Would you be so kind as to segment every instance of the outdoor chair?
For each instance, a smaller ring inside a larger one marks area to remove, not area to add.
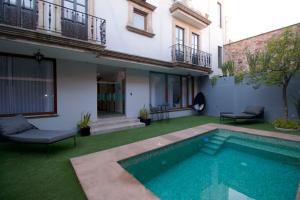
[[[153,107],[150,103],[149,108],[150,106],[150,112],[151,118],[153,121],[156,115],[156,119],[159,120],[160,118],[160,116],[162,112],[160,107]]]
[[[260,106],[248,106],[244,111],[238,114],[237,114],[230,112],[221,112],[220,115],[220,122],[224,121],[224,119],[231,119],[236,121],[239,120],[251,120],[264,119],[264,107]]]
[[[74,146],[76,146],[76,132],[70,131],[43,130],[38,129],[38,128],[31,124],[21,115],[18,115],[13,117],[5,118],[0,119],[0,136],[6,140],[13,142],[19,143],[34,144],[46,144],[48,149],[48,145],[51,144],[67,139],[72,138],[74,139]]]

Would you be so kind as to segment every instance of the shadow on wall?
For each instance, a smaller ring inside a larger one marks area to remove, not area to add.
[[[246,106],[251,105],[260,105],[265,107],[265,120],[269,121],[273,121],[274,119],[283,117],[283,107],[282,94],[281,87],[275,86],[266,86],[262,85],[259,89],[253,89],[253,86],[248,85],[244,82],[239,84],[235,84],[234,77],[223,77],[219,78],[216,84],[212,87],[211,81],[208,76],[199,78],[199,91],[203,92],[206,98],[207,105],[206,110],[207,115],[215,116],[219,116],[219,112],[234,112],[238,113],[244,110]],[[294,104],[293,96],[300,95],[300,73],[292,79],[288,88],[288,94],[289,116],[292,120],[298,118],[296,110]]]

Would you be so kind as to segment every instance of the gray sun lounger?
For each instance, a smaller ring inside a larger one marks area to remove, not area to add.
[[[0,119],[0,136],[7,140],[14,142],[22,143],[37,144],[52,144],[57,142],[60,141],[71,138],[74,138],[74,146],[76,146],[76,132],[68,131],[41,130],[37,128],[28,122],[22,115],[18,115],[18,116],[8,118]]]
[[[259,119],[263,119],[264,117],[264,107],[260,106],[248,106],[244,111],[238,114],[237,114],[230,112],[221,112],[220,115],[220,121],[222,121],[226,118],[228,119],[232,119],[236,121],[237,120],[248,120]]]

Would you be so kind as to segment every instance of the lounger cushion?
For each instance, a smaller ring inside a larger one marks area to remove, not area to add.
[[[263,112],[264,108],[265,107],[259,106],[248,106],[243,113],[257,115],[259,115]]]
[[[225,113],[220,115],[225,118],[238,119],[251,119],[256,117],[256,115],[243,113],[237,114],[229,113]]]
[[[22,115],[17,115],[17,116],[6,118],[0,119],[0,134],[4,136],[8,135],[17,134],[21,132],[29,130],[35,127],[27,121]]]
[[[50,144],[64,139],[69,138],[76,135],[76,133],[71,131],[63,131],[43,130],[35,129],[31,129],[24,132],[7,136],[7,138],[13,141],[25,143],[33,143],[46,144]]]

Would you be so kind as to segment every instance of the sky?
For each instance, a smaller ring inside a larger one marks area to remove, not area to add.
[[[227,39],[230,39],[232,41],[236,41],[262,33],[287,26],[293,24],[300,23],[300,0],[224,0],[225,6],[225,12],[227,32]]]

